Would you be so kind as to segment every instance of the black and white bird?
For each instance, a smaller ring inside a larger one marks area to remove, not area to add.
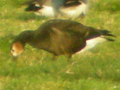
[[[78,17],[83,16],[85,15],[88,7],[88,2],[85,0],[28,0],[30,1],[23,3],[27,5],[28,5],[26,9],[24,10],[27,11],[31,11],[35,12],[35,14],[48,17],[53,17],[64,16],[65,18],[69,18],[73,19]]]
[[[26,30],[22,32],[18,35],[16,37],[13,41],[11,47],[11,51],[12,55],[16,57],[22,53],[24,48],[26,44],[28,44],[36,48],[41,49],[42,49],[51,53],[55,56],[63,55],[67,55],[71,56],[76,53],[85,51],[86,50],[93,48],[95,45],[104,41],[115,41],[112,39],[108,37],[115,37],[109,31],[105,30],[96,29],[88,26],[86,26],[82,24],[72,20],[66,20],[56,19],[52,19],[54,20],[50,20],[42,24],[38,29],[34,30]]]

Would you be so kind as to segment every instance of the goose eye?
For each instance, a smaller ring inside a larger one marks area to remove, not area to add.
[[[12,49],[11,52],[12,52],[16,51]]]

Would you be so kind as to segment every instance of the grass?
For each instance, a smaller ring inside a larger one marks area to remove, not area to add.
[[[119,22],[120,24],[120,17],[119,19],[120,13],[120,4],[118,0],[110,1],[112,0],[95,0],[89,1],[90,4],[89,11],[84,19],[79,18],[75,20],[88,26],[92,26],[92,27],[110,30],[115,36],[116,34],[115,42],[106,42],[98,45],[92,50],[79,55],[75,55],[71,60],[69,63],[66,58],[64,56],[60,56],[56,61],[51,61],[52,56],[53,55],[45,51],[34,49],[28,45],[26,46],[25,50],[22,55],[17,59],[19,60],[13,60],[13,59],[10,54],[10,46],[12,41],[14,37],[22,31],[25,30],[33,30],[39,27],[39,25],[49,19],[45,18],[36,16],[32,13],[28,13],[24,12],[24,10],[25,6],[20,6],[20,4],[25,0],[1,0],[0,5],[1,6],[0,11],[0,66],[0,90],[120,90],[120,45],[119,47],[120,41],[120,34],[119,36],[120,27]],[[69,70],[73,73],[70,74],[66,73],[67,70]],[[72,67],[71,63],[76,61],[76,62]]]

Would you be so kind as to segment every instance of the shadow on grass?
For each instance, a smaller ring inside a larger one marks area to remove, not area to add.
[[[19,14],[16,18],[23,21],[35,20],[39,21],[41,20],[48,19],[46,17],[42,16],[38,16],[31,12],[27,12],[29,13],[26,12],[25,13]]]

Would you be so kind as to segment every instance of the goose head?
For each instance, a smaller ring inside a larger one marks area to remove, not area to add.
[[[23,46],[21,42],[17,41],[17,42],[12,43],[11,47],[11,51],[10,51],[12,55],[12,56],[16,57],[22,53],[23,51]]]

